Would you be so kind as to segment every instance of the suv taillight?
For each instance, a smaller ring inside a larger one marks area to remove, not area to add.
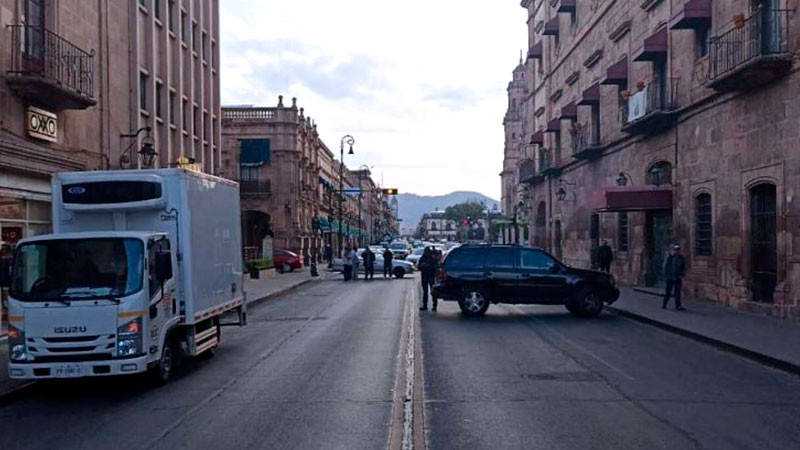
[[[440,267],[437,272],[436,277],[436,284],[442,285],[446,285],[447,275],[445,269],[442,267]]]

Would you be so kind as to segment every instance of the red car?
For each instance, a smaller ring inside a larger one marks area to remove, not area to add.
[[[296,269],[302,269],[303,265],[303,256],[297,254],[290,251],[277,249],[273,251],[273,260],[275,268],[279,273],[290,272]]]

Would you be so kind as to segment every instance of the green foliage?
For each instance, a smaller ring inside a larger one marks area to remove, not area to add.
[[[244,271],[248,273],[254,270],[259,270],[257,271],[273,268],[273,266],[271,262],[267,260],[263,259],[259,259],[255,260],[243,261]]]
[[[445,218],[456,222],[460,227],[464,220],[467,220],[474,223],[475,221],[484,217],[485,203],[476,201],[469,201],[467,202],[461,203],[447,207],[445,211]]]

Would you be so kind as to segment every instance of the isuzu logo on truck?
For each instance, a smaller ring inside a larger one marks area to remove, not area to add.
[[[84,333],[88,330],[86,326],[74,326],[70,327],[54,327],[54,333],[59,334],[80,333]]]

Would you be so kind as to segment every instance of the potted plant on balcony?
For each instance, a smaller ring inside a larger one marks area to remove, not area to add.
[[[745,18],[744,14],[735,14],[733,18],[734,26],[737,28],[743,28],[745,23]]]

